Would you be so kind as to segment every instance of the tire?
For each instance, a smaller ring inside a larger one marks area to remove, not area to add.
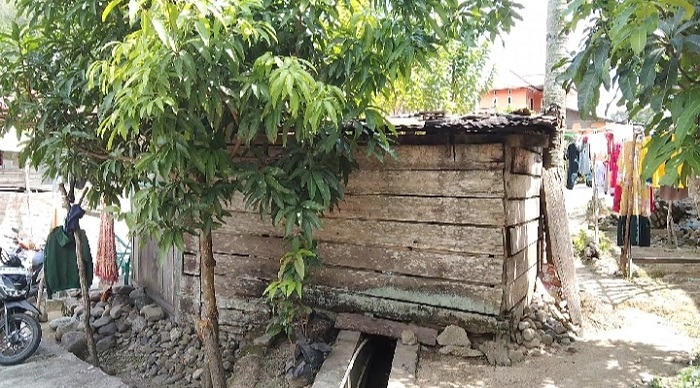
[[[20,322],[26,324],[32,334],[31,343],[14,356],[5,356],[0,351],[0,365],[5,366],[20,364],[36,352],[40,344],[42,336],[42,332],[38,322],[35,319],[28,315],[23,313],[12,313],[9,318],[9,322]],[[0,333],[2,333],[2,337],[6,336],[7,329],[3,326],[5,325],[4,320],[0,324]]]

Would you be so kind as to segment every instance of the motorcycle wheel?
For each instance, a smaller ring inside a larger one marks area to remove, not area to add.
[[[42,333],[41,328],[36,320],[27,314],[21,313],[14,313],[10,315],[8,320],[10,328],[5,327],[4,319],[2,320],[0,328],[0,365],[6,366],[20,364],[35,353],[41,341]]]

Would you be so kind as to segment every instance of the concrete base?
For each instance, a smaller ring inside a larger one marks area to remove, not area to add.
[[[312,388],[338,388],[339,385],[345,373],[349,366],[350,361],[360,341],[361,333],[350,331],[341,331],[338,335],[335,343],[330,354],[323,364],[315,379]]]
[[[386,388],[418,388],[416,381],[416,375],[418,359],[419,345],[404,345],[399,341],[397,343],[388,384]]]
[[[23,364],[9,367],[0,367],[0,388],[14,388],[21,387],[44,388],[129,388],[120,379],[108,375],[101,370],[90,365],[60,347],[48,339],[44,339],[36,353]],[[45,332],[45,335],[50,335],[50,332]]]

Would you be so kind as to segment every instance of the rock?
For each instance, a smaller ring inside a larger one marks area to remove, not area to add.
[[[113,287],[113,294],[123,295],[128,296],[133,290],[134,292],[134,287],[130,285],[119,285],[121,286],[117,286]]]
[[[262,346],[269,347],[273,339],[269,334],[266,333],[258,337],[253,340],[253,344],[258,346]]]
[[[147,322],[145,318],[141,316],[138,316],[132,320],[131,325],[132,332],[137,333],[142,333],[145,328],[146,328],[147,324]]]
[[[437,340],[438,344],[444,346],[448,346],[450,345],[454,346],[471,347],[471,343],[465,330],[457,325],[451,325],[446,327],[440,335],[438,335]]]
[[[534,338],[530,341],[526,341],[522,344],[528,349],[533,349],[539,347],[541,343],[539,339],[538,338]]]
[[[415,345],[418,343],[417,338],[414,332],[410,330],[403,330],[401,334],[401,343],[405,345]]]
[[[140,311],[142,308],[152,303],[152,299],[146,294],[145,289],[141,288],[137,288],[130,292],[129,298],[133,300],[136,309]]]
[[[57,342],[61,342],[64,334],[70,332],[79,330],[82,326],[78,321],[72,320],[69,322],[61,325],[57,327],[55,334],[55,338]]]
[[[555,333],[560,335],[566,333],[567,331],[566,327],[561,323],[559,322],[557,322],[554,326],[553,328],[555,332]]]
[[[98,318],[102,317],[104,310],[104,308],[100,307],[96,307],[91,309],[90,314],[93,317]]]
[[[102,294],[102,292],[98,290],[94,290],[89,292],[89,298],[91,302],[99,302],[101,298]]]
[[[86,336],[83,331],[71,331],[66,333],[62,336],[61,343],[62,347],[68,351],[79,357],[83,357],[87,351],[87,345]]]
[[[112,318],[108,316],[106,316],[98,319],[93,322],[92,325],[94,328],[98,329],[108,324],[113,322]]]
[[[73,321],[73,317],[60,317],[55,319],[54,319],[49,323],[49,327],[53,330],[55,331],[58,327],[62,325],[70,322]]]
[[[103,338],[98,341],[97,340],[96,346],[98,353],[102,353],[107,351],[114,347],[116,345],[116,341],[115,337],[110,335]]]
[[[552,335],[548,334],[545,334],[541,336],[541,341],[543,344],[548,346],[553,344],[554,343],[554,339]]]
[[[199,380],[204,371],[202,368],[198,368],[200,369],[195,370],[192,375],[192,379],[195,380]]]
[[[511,361],[509,355],[508,344],[504,341],[486,341],[480,345],[479,349],[485,354],[490,365],[505,366],[511,366]]]
[[[118,330],[117,325],[115,322],[111,322],[99,328],[98,332],[100,335],[107,336],[112,336],[116,334]]]
[[[532,329],[528,328],[522,331],[522,333],[524,342],[528,342],[533,340],[535,338],[535,334],[536,332]]]
[[[525,357],[523,351],[519,349],[517,349],[509,351],[508,356],[511,361],[512,364],[518,363],[523,361]]]
[[[81,303],[81,305],[76,306],[74,310],[73,311],[74,316],[78,316],[81,315],[84,309],[84,307]]]
[[[530,328],[531,326],[529,322],[525,321],[521,321],[520,323],[519,321],[518,328],[519,330],[523,331]]]
[[[439,349],[439,354],[450,355],[466,358],[475,358],[484,356],[484,353],[480,350],[467,347],[448,345],[449,346],[444,346]]]
[[[114,304],[110,309],[110,317],[114,319],[116,319],[120,318],[124,305],[122,304]]]
[[[536,313],[537,322],[538,321],[542,323],[546,323],[548,317],[546,312],[541,310]]]
[[[141,309],[140,308],[140,313],[145,317],[147,321],[152,322],[161,320],[165,318],[165,313],[163,309],[159,306],[155,304],[152,304],[145,306]]]
[[[170,341],[174,343],[178,341],[182,336],[182,330],[178,328],[173,328],[170,330],[169,337]]]

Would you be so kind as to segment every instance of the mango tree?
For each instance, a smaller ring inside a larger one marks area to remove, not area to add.
[[[102,194],[112,203],[124,189],[132,187],[130,165],[124,162],[139,152],[141,146],[134,142],[115,141],[108,153],[105,141],[95,131],[100,122],[99,116],[103,110],[103,99],[100,91],[88,88],[87,67],[101,55],[110,54],[101,49],[107,44],[126,35],[131,29],[125,21],[115,18],[102,23],[98,14],[99,1],[82,1],[63,4],[58,1],[16,1],[19,18],[0,34],[0,92],[8,109],[2,113],[4,121],[0,135],[13,128],[29,137],[20,155],[20,162],[44,167],[47,178],[52,180],[61,177],[69,186],[60,185],[65,209],[73,203],[83,203],[84,194],[89,194],[84,205],[96,207]],[[77,248],[85,322],[89,317],[90,306],[87,283],[82,266],[81,250]],[[85,323],[90,360],[94,364],[99,364],[90,325]],[[90,180],[93,189],[76,198],[75,180]],[[6,10],[13,15],[15,10]]]

